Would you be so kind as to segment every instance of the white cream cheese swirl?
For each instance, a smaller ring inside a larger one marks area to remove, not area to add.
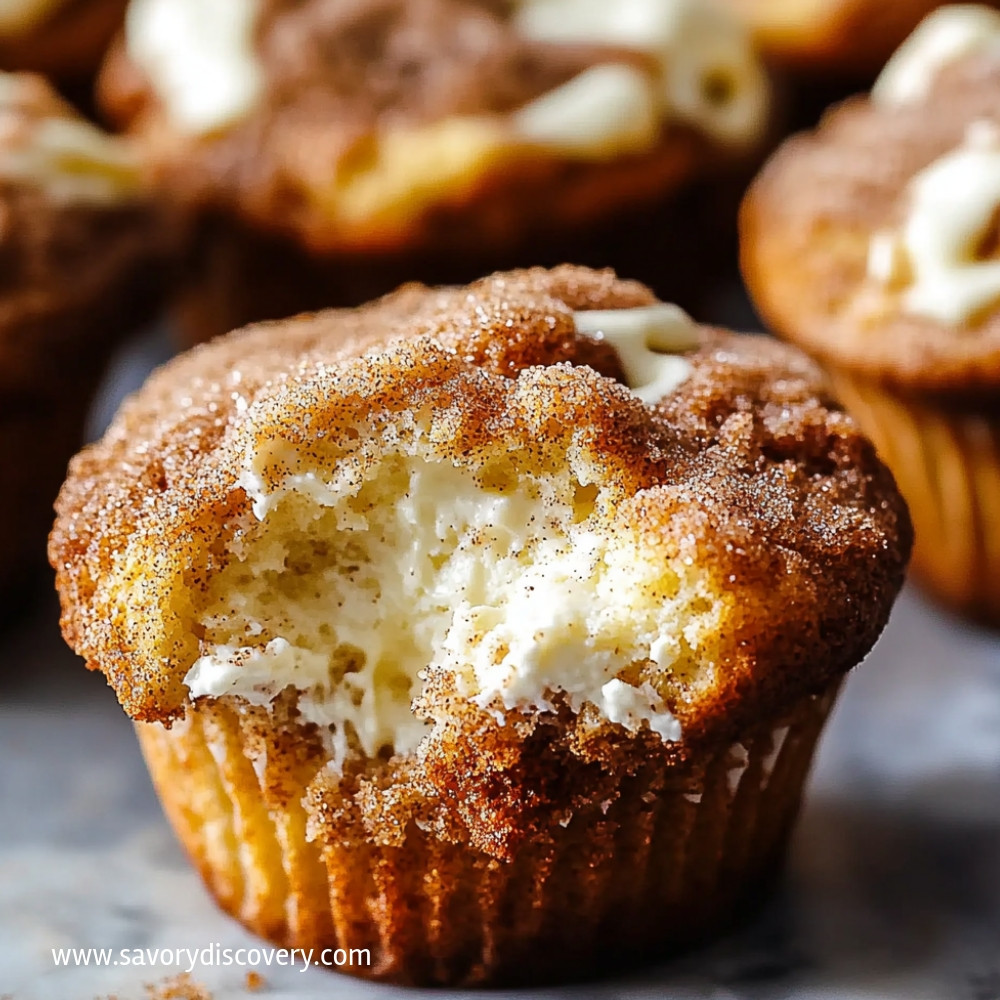
[[[596,334],[613,346],[618,354],[630,389],[645,403],[653,405],[675,390],[691,374],[691,363],[681,355],[699,345],[698,328],[691,318],[675,305],[661,304],[641,308],[577,312],[574,317],[577,331]]]
[[[638,664],[667,671],[719,629],[720,604],[704,601],[703,580],[695,566],[677,566],[672,575],[632,534],[589,522],[598,491],[567,466],[519,474],[499,487],[429,451],[418,437],[408,444],[399,440],[361,477],[349,456],[340,467],[302,466],[289,447],[267,435],[265,449],[249,448],[241,484],[252,504],[252,514],[231,547],[232,561],[214,581],[202,625],[202,650],[184,678],[192,698],[236,695],[252,704],[268,706],[285,688],[295,688],[299,716],[327,731],[335,768],[340,768],[354,746],[370,757],[387,747],[399,753],[413,750],[431,727],[412,713],[410,704],[430,674],[451,675],[459,695],[505,721],[503,709],[550,712],[558,696],[576,713],[587,709],[633,732],[646,728],[667,743],[681,738],[681,726],[651,682],[626,679]],[[691,369],[680,353],[699,345],[698,328],[679,308],[661,304],[640,308],[576,312],[576,329],[605,338],[618,351],[630,385],[641,399],[652,404],[677,387]],[[270,481],[274,468],[298,470]],[[317,550],[303,540],[321,540]]]
[[[982,5],[970,4],[955,4],[942,7],[927,16],[888,62],[872,90],[872,99],[883,106],[894,107],[918,102],[927,95],[937,74],[948,65],[972,53],[987,48],[1000,48],[1000,11]]]
[[[712,0],[519,0],[515,23],[526,37],[551,43],[613,45],[653,56],[659,71],[653,78],[637,69],[628,69],[658,110],[658,121],[679,120],[690,124],[722,144],[743,145],[755,139],[766,125],[770,90],[767,76],[744,27]],[[565,110],[557,106],[559,90],[540,99],[549,103],[552,134],[558,136],[560,110],[570,111],[573,105],[567,97]],[[540,132],[535,114],[533,134]],[[573,88],[574,80],[564,87]]]
[[[263,92],[264,74],[253,44],[253,36],[260,10],[260,0],[131,0],[126,17],[126,44],[130,56],[144,72],[178,127],[193,134],[210,133],[236,123],[254,110]]]
[[[39,78],[22,74],[0,73],[0,180],[41,190],[56,202],[88,204],[111,204],[134,197],[139,192],[139,167],[133,151],[125,141],[108,135],[79,116],[59,99]]]
[[[1000,260],[981,260],[980,247],[1000,212],[1000,129],[992,122],[975,122],[969,129],[963,145],[931,164],[911,181],[907,192],[908,208],[901,228],[877,232],[871,242],[868,268],[870,277],[884,287],[900,288],[905,311],[949,325],[961,325],[969,322],[985,309],[1000,303]]]
[[[514,23],[525,38],[554,43],[610,44],[653,56],[655,73],[614,61],[598,64],[513,114],[513,140],[546,147],[575,158],[598,159],[650,149],[657,143],[664,121],[685,121],[721,144],[744,145],[757,137],[766,123],[770,84],[745,30],[735,18],[706,0],[517,0]],[[205,134],[231,126],[254,111],[264,91],[264,72],[254,48],[254,30],[260,11],[260,0],[132,0],[127,14],[126,37],[129,56],[143,70],[177,126],[190,134]],[[498,143],[507,131],[497,124]]]

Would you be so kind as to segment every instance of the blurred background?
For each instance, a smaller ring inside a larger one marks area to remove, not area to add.
[[[503,268],[575,262],[618,269],[710,324],[763,331],[740,276],[738,211],[748,184],[788,135],[814,127],[836,102],[869,90],[887,60],[937,3],[924,0],[130,0],[7,0],[0,12],[0,531],[0,996],[54,1000],[145,997],[151,981],[168,996],[229,1000],[253,992],[244,971],[197,970],[206,992],[168,982],[180,969],[55,968],[52,947],[188,947],[208,942],[253,943],[252,937],[215,909],[161,817],[127,720],[109,690],[62,643],[45,541],[58,488],[74,450],[103,433],[123,398],[173,354],[246,323],[320,308],[356,305],[408,281],[464,282]],[[705,952],[608,982],[536,994],[549,997],[1000,1000],[1000,644],[991,628],[954,614],[909,586],[880,645],[850,684],[825,739],[782,889],[748,926]],[[266,974],[265,996],[391,996],[394,991],[312,971]],[[1000,391],[980,403],[992,429],[1000,420]]]

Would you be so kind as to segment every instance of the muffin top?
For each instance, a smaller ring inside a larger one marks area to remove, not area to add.
[[[165,366],[124,407],[104,438],[73,460],[50,543],[68,642],[107,678],[132,718],[177,725],[198,699],[226,700],[285,733],[293,748],[313,739],[326,774],[409,788],[474,753],[484,762],[533,746],[548,759],[557,751],[579,761],[641,759],[657,753],[682,765],[697,748],[776,721],[801,698],[820,693],[865,655],[885,624],[908,560],[912,534],[904,502],[868,441],[828,397],[811,362],[770,340],[700,328],[636,283],[568,266],[496,275],[465,288],[409,287],[359,310],[329,312],[249,328],[196,349]]]
[[[52,322],[55,315],[83,313],[99,299],[120,294],[114,290],[126,274],[137,281],[136,262],[168,257],[173,230],[142,188],[138,162],[127,142],[104,134],[63,102],[40,76],[0,73],[0,356],[0,377],[7,386],[27,377],[24,367],[39,355],[36,339],[57,337],[59,325]]]
[[[996,227],[1000,205],[1000,13],[982,7],[960,6],[932,14],[890,62],[869,98],[855,98],[828,114],[816,132],[795,137],[781,148],[754,184],[743,207],[741,244],[745,274],[759,308],[776,329],[825,361],[919,391],[940,392],[972,402],[1000,386],[1000,265]]]
[[[109,110],[142,136],[151,162],[172,188],[197,204],[234,206],[262,224],[292,233],[316,249],[384,248],[407,242],[431,241],[429,214],[487,199],[483,191],[553,189],[575,214],[591,213],[596,196],[582,181],[623,162],[633,165],[628,181],[610,188],[616,198],[654,196],[720,150],[740,151],[756,140],[766,123],[767,81],[738,21],[700,0],[628,0],[623,4],[570,0],[251,0],[241,5],[211,0],[131,0],[124,44],[110,59],[102,84]],[[511,191],[512,215],[522,215]]]

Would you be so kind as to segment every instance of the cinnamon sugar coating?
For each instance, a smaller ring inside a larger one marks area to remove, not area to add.
[[[1000,384],[1000,310],[995,306],[971,322],[957,328],[905,311],[897,298],[882,292],[867,273],[871,238],[877,231],[898,226],[906,214],[909,181],[931,164],[961,146],[970,125],[977,122],[1000,124],[1000,53],[984,49],[941,70],[924,100],[884,107],[866,98],[855,98],[830,112],[816,131],[792,138],[778,151],[751,188],[741,213],[741,252],[744,275],[757,306],[774,329],[825,362],[897,385],[905,390],[945,393],[956,406],[994,394]],[[996,239],[985,240],[983,260],[996,258]]]
[[[622,383],[618,358],[607,344],[575,332],[574,310],[634,308],[656,301],[644,286],[569,266],[495,275],[466,288],[435,290],[413,285],[360,310],[330,312],[252,327],[194,350],[164,367],[123,408],[107,435],[73,460],[49,547],[62,600],[64,635],[92,668],[103,671],[132,718],[170,724],[191,710],[184,675],[199,654],[199,603],[229,563],[252,510],[244,484],[247,454],[295,455],[332,475],[420,429],[433,457],[471,473],[500,456],[550,477],[570,465],[596,489],[588,525],[668,566],[693,568],[720,609],[722,625],[691,672],[645,673],[683,727],[683,738],[670,744],[644,728],[633,734],[588,710],[573,713],[557,695],[550,713],[478,705],[458,692],[452,675],[430,672],[416,694],[414,711],[434,727],[415,752],[388,759],[355,757],[340,778],[316,779],[313,816],[322,829],[362,821],[388,843],[414,817],[446,839],[464,838],[500,857],[537,825],[558,821],[553,805],[595,800],[651,754],[682,766],[707,743],[716,746],[766,719],[778,718],[804,697],[823,691],[867,653],[882,629],[901,584],[912,538],[906,507],[866,438],[827,395],[816,369],[798,353],[771,341],[704,329],[688,380],[655,407],[643,406]],[[319,773],[326,758],[321,732],[300,724],[291,687],[266,710],[228,696],[273,763]],[[265,478],[288,474],[281,457],[264,461]]]

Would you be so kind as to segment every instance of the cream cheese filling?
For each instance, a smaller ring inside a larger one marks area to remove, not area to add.
[[[868,266],[869,277],[886,288],[900,288],[905,311],[950,325],[962,325],[974,319],[981,311],[1000,302],[1000,261],[980,259],[979,248],[1000,212],[1000,129],[992,122],[976,122],[969,129],[963,145],[930,165],[912,180],[907,190],[908,208],[901,228],[876,232],[871,241]]]
[[[539,496],[540,484],[495,493],[451,463],[401,454],[387,461],[358,489],[299,490],[301,482],[260,493],[259,457],[250,456],[245,486],[265,518],[202,616],[203,651],[184,677],[192,698],[237,695],[253,704],[266,705],[288,687],[296,689],[300,718],[328,730],[336,769],[353,753],[411,752],[430,727],[409,709],[429,673],[447,672],[460,695],[488,710],[551,711],[558,697],[579,713],[587,706],[632,731],[647,727],[666,741],[680,739],[681,727],[650,683],[632,684],[621,675],[641,663],[668,670],[689,652],[716,613],[714,605],[686,618],[684,593],[664,593],[664,568],[641,552],[582,526],[574,497]],[[306,575],[301,571],[310,544],[314,564]],[[392,480],[394,490],[371,506]]]
[[[110,136],[64,107],[53,96],[49,105],[35,101],[34,80],[15,74],[0,73],[0,179],[39,189],[58,202],[86,204],[112,204],[134,197],[139,189],[139,164],[131,148],[122,140]]]
[[[260,0],[131,0],[126,17],[125,33],[128,55],[145,74],[180,129],[196,134],[213,132],[235,123],[253,111],[263,94],[264,74],[254,48],[254,31],[261,6]]]
[[[614,44],[654,55],[660,68],[655,76],[621,64],[600,64],[514,113],[511,125],[497,122],[497,135],[506,141],[533,144],[576,158],[595,159],[650,149],[657,143],[663,121],[677,119],[688,122],[722,143],[743,144],[755,138],[766,124],[770,89],[765,72],[740,21],[707,0],[518,0],[515,23],[526,37],[550,42]],[[131,0],[126,23],[126,44],[131,57],[147,76],[179,128],[193,134],[208,133],[231,125],[252,112],[263,93],[264,73],[254,46],[254,28],[260,12],[260,0]]]
[[[691,363],[681,353],[696,349],[699,345],[698,327],[689,316],[675,305],[661,303],[647,307],[628,309],[583,311],[575,313],[574,320],[578,332],[594,334],[612,344],[618,354],[630,389],[645,403],[654,404],[673,392],[685,381],[692,371]]]
[[[615,45],[652,55],[659,65],[659,76],[648,80],[662,120],[677,119],[691,124],[719,142],[741,145],[756,139],[766,125],[770,94],[769,82],[748,33],[738,19],[711,0],[517,0],[516,23],[524,36],[544,42]],[[558,132],[558,122],[553,114],[552,133]]]
[[[519,138],[578,159],[611,159],[629,152],[643,152],[655,146],[660,134],[662,115],[657,97],[648,75],[633,67],[610,63],[592,67],[561,86],[527,104],[513,115],[513,130]]]
[[[928,94],[938,73],[949,64],[983,48],[1000,46],[1000,12],[992,8],[974,4],[955,4],[942,7],[927,16],[887,63],[872,89],[872,99],[882,106],[893,107],[919,102]]]
[[[459,467],[430,449],[419,435],[403,441],[393,433],[391,446],[369,460],[348,454],[328,466],[269,436],[248,451],[241,481],[254,511],[230,546],[231,562],[214,577],[197,620],[202,650],[184,677],[192,698],[234,695],[266,707],[288,688],[294,689],[300,717],[326,731],[335,770],[353,755],[412,752],[434,723],[416,716],[410,706],[430,678],[446,677],[458,696],[504,721],[505,711],[550,712],[563,703],[634,731],[646,728],[667,742],[681,739],[681,727],[653,682],[657,676],[700,669],[700,649],[718,631],[721,608],[708,579],[689,561],[670,567],[647,551],[634,531],[597,515],[602,493],[581,468],[531,471],[508,453],[477,469]],[[634,309],[643,324],[678,345],[677,315]]]

